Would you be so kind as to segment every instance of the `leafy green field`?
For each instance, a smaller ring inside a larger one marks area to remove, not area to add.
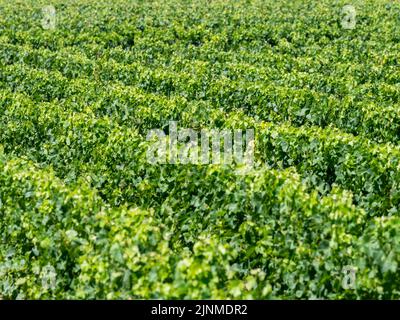
[[[92,0],[12,1],[0,0],[0,299],[28,298],[183,299],[333,299],[400,298],[400,26],[400,3],[396,1],[266,0],[214,0],[96,1]],[[184,128],[255,129],[255,165],[245,174],[237,174],[235,165],[149,164],[146,157],[148,131],[156,127],[167,131],[171,119]],[[341,10],[346,3],[353,5],[357,13],[354,29],[343,28]],[[54,5],[57,23],[54,29],[43,28],[43,6]],[[356,283],[347,285],[349,267]]]

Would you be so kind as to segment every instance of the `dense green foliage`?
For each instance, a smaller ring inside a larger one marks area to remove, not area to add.
[[[53,31],[41,28],[42,8],[48,1],[12,1],[0,0],[0,298],[172,298],[213,299],[330,298],[337,299],[400,298],[400,85],[400,3],[393,1],[365,0],[352,2],[358,12],[355,29],[342,29],[340,11],[346,2],[322,0],[133,1],[51,0],[57,11],[57,26]],[[153,128],[166,129],[170,120],[179,121],[180,128],[255,128],[255,168],[238,175],[235,165],[198,165],[148,164],[146,133]],[[356,288],[344,288],[342,269],[349,265],[356,270]],[[56,273],[54,286],[43,286],[44,270],[50,266]]]

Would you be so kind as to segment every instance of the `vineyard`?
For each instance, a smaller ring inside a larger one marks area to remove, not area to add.
[[[400,2],[377,0],[350,1],[306,0],[168,0],[164,1],[96,0],[24,0],[14,1],[0,0],[0,299],[400,299]],[[238,175],[238,164],[150,164],[145,155],[151,143],[145,136],[155,127],[167,133],[170,121],[176,121],[181,128],[232,130],[254,129],[254,166]],[[343,28],[341,10],[346,3],[355,7],[354,28]],[[54,26],[46,28],[43,7],[53,5]]]

